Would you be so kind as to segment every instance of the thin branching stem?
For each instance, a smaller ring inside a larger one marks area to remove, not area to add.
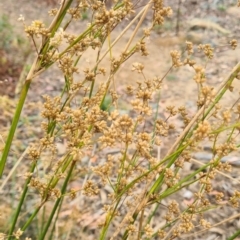
[[[18,219],[22,206],[27,195],[28,190],[28,186],[30,182],[32,177],[32,173],[33,173],[38,162],[34,161],[30,169],[30,175],[27,179],[25,183],[23,191],[17,207],[16,212],[12,221],[12,222],[10,230],[8,234],[9,235],[8,240],[10,240],[12,239],[12,235],[13,233]]]
[[[50,226],[53,220],[53,218],[57,210],[61,205],[60,204],[62,200],[62,197],[59,197],[56,201],[51,213],[40,237],[39,240],[44,240]],[[75,161],[72,161],[71,165],[66,178],[63,184],[61,191],[61,195],[63,196],[65,194],[67,187],[69,181],[71,176],[76,163]]]

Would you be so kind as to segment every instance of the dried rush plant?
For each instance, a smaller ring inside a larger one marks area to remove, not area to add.
[[[222,174],[226,176],[231,167],[228,163],[221,162],[221,158],[238,148],[237,139],[239,129],[240,105],[235,102],[225,111],[221,111],[220,101],[225,93],[232,90],[232,82],[239,76],[240,64],[237,64],[227,78],[216,88],[207,85],[204,67],[196,64],[192,58],[193,44],[187,41],[185,52],[171,51],[172,64],[168,72],[161,78],[148,79],[144,72],[144,64],[134,62],[132,70],[138,72],[143,80],[134,85],[126,86],[125,91],[131,101],[132,114],[122,114],[118,107],[119,96],[114,85],[114,76],[122,65],[136,53],[140,53],[144,58],[148,53],[145,40],[150,34],[155,25],[163,25],[164,19],[172,14],[171,8],[164,5],[162,0],[151,0],[140,8],[129,0],[115,1],[112,7],[107,9],[103,2],[94,0],[63,0],[58,9],[50,10],[50,15],[55,17],[48,28],[40,21],[33,21],[30,26],[25,25],[25,31],[34,44],[36,52],[36,56],[23,87],[1,159],[0,166],[0,175],[2,176],[19,119],[30,85],[36,77],[56,63],[64,76],[65,84],[62,93],[55,97],[45,96],[42,113],[43,120],[41,127],[44,136],[28,148],[29,169],[25,176],[26,180],[14,214],[6,232],[1,234],[1,239],[53,239],[60,218],[61,208],[78,198],[82,212],[89,204],[98,206],[100,189],[108,189],[109,193],[102,206],[104,213],[95,233],[88,232],[82,239],[89,239],[92,233],[99,239],[173,239],[188,233],[194,233],[199,224],[204,231],[212,227],[204,217],[205,212],[217,208],[222,204],[222,199],[227,199],[229,206],[238,207],[240,192],[236,190],[231,197],[226,197],[220,191],[211,202],[208,197],[212,187],[212,182],[217,175]],[[154,112],[149,103],[155,93],[159,93],[166,75],[174,68],[179,68],[188,65],[195,71],[194,80],[198,87],[197,111],[190,117],[186,107],[167,106],[168,118],[159,118],[158,109]],[[212,142],[213,156],[210,161],[187,173],[182,170],[185,164],[192,161],[191,154],[206,138]],[[185,188],[197,183],[198,188],[193,201],[182,210],[179,205],[171,196]],[[91,67],[84,70],[84,76],[80,81],[75,79],[79,69],[77,64],[81,63],[81,58],[89,48],[97,49],[96,61]],[[104,162],[84,165],[83,158],[93,147],[96,141],[99,156],[103,156],[106,149],[120,147],[119,153],[106,153]],[[91,21],[85,30],[79,33],[71,34],[67,31],[73,20],[81,19],[82,13],[87,11],[91,12]],[[174,129],[180,133],[163,157],[159,157],[154,150]],[[38,194],[33,195],[39,203],[24,216],[21,211],[29,192],[34,189]],[[113,56],[114,46],[132,26],[135,26],[125,48],[120,51],[118,56]],[[34,220],[44,213],[43,208],[51,202],[49,212],[37,235],[34,231]],[[131,16],[131,21],[113,42],[110,37],[120,23]],[[134,41],[147,14],[153,14],[151,26],[143,30],[143,36]],[[203,52],[208,60],[213,57],[213,49],[209,44],[198,46],[198,50]],[[179,129],[169,120],[178,113],[182,118],[184,127]],[[68,144],[64,156],[59,157],[56,146],[60,140]],[[109,72],[101,66],[102,60],[110,55]],[[69,184],[75,179],[83,186],[79,189],[70,189]],[[107,95],[111,96],[111,109],[104,110],[103,108]],[[48,164],[43,175],[39,175],[38,168],[42,164]],[[49,154],[49,162],[42,163],[42,154]],[[105,82],[97,85],[97,80],[100,75],[105,76]],[[80,101],[75,102],[79,92],[84,93]],[[75,227],[79,227],[79,223],[73,222],[69,232]],[[234,49],[237,44],[236,40],[232,40],[230,44]],[[106,41],[108,48],[104,53],[103,46]],[[158,209],[165,206],[160,217]],[[225,139],[221,143],[217,142],[220,136]],[[153,122],[152,126],[146,127],[149,120]],[[157,225],[161,216],[163,224]],[[234,239],[238,232],[228,239]],[[168,200],[168,204],[164,205],[164,200]],[[62,233],[65,239],[70,238]],[[59,234],[57,239],[62,239]]]

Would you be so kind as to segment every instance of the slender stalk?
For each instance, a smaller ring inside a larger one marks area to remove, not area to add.
[[[227,78],[224,84],[220,87],[218,91],[219,93],[215,99],[215,100],[211,106],[209,107],[207,111],[204,115],[203,119],[205,119],[211,111],[213,108],[219,101],[223,96],[237,75],[240,70],[240,63],[238,63],[235,67],[231,73]],[[182,142],[181,139],[185,139],[187,136],[188,140],[192,135],[193,132],[197,126],[197,124],[188,134],[188,132],[198,118],[204,110],[204,105],[198,112],[193,119],[185,129],[181,136],[178,139],[175,143],[170,150],[167,155],[171,153],[177,145],[179,143],[181,148]],[[158,190],[160,187],[163,181],[164,177],[164,173],[163,172],[155,182],[150,192],[154,192]],[[177,158],[181,153],[180,151],[177,155],[175,153],[174,155],[168,164],[167,167],[169,167],[174,163]]]
[[[232,235],[232,236],[227,239],[228,240],[233,240],[237,238],[240,234],[240,229],[236,232]]]
[[[177,37],[179,34],[180,23],[181,9],[182,0],[178,0],[178,4],[177,15],[177,20],[175,33]]]
[[[104,240],[106,236],[108,229],[109,226],[114,216],[114,212],[115,213],[118,206],[120,202],[121,198],[119,198],[119,199],[115,206],[113,211],[109,211],[108,215],[107,215],[105,223],[103,228],[101,232],[99,240]]]
[[[8,240],[11,240],[12,239],[12,235],[14,231],[16,223],[20,213],[22,205],[23,205],[24,200],[26,197],[28,189],[28,184],[29,184],[32,177],[31,174],[27,180],[26,180],[22,195],[21,196],[19,203],[17,207],[16,212],[13,219],[11,228],[10,228]],[[33,162],[31,167],[30,169],[30,173],[33,173],[37,164],[37,162]]]
[[[22,231],[26,230],[28,226],[32,223],[33,220],[40,210],[45,203],[47,201],[43,201],[35,210],[31,216],[32,217],[29,217],[27,221],[21,229]]]
[[[12,177],[18,166],[22,161],[27,153],[29,149],[29,147],[27,147],[20,157],[14,165],[11,170],[8,174],[8,175],[4,180],[0,187],[0,194],[3,190],[3,189],[8,182],[11,177]]]
[[[41,222],[41,227],[39,232],[38,237],[40,236],[42,231],[43,231],[44,225],[44,221],[46,216],[45,212],[46,214],[46,207],[44,206],[42,211]]]
[[[53,226],[51,231],[49,232],[51,232],[49,238],[49,240],[52,240],[53,238],[54,231],[56,226],[56,223],[58,219],[58,216],[60,212],[62,206],[63,200],[62,198],[61,201],[62,202],[60,202],[57,214],[54,220]]]
[[[137,240],[140,240],[141,238],[141,234],[142,236],[141,232],[143,223],[144,213],[144,208],[141,212],[141,214],[139,222],[138,233]]]
[[[56,211],[60,205],[61,199],[61,197],[57,199],[50,215],[43,231],[39,239],[40,240],[46,239],[45,238],[45,237],[50,226],[53,220],[53,218],[55,214]],[[73,168],[74,170],[75,164],[77,162],[73,161],[70,168],[67,176],[63,184],[61,191],[61,195],[63,196],[66,191],[67,186],[70,178],[72,174]]]
[[[46,193],[43,199],[44,199],[41,203],[35,210],[28,219],[27,221],[21,229],[23,231],[27,229],[27,228],[32,222],[35,217],[39,212],[40,210],[44,205],[48,199],[47,192],[46,190]],[[57,183],[59,179],[58,178],[56,179],[55,180],[54,186],[51,187],[55,187],[55,186]],[[49,184],[50,185],[52,181],[52,179]],[[41,228],[42,229],[43,229],[42,225]],[[66,170],[65,168],[64,170]]]
[[[144,7],[144,11],[135,29],[126,46],[124,51],[122,52],[127,52],[128,49],[130,45],[133,40],[139,29],[142,24],[142,23],[146,16],[149,8],[150,8],[151,5],[149,3]]]
[[[1,179],[4,170],[7,159],[10,149],[13,139],[15,133],[19,120],[24,104],[26,98],[31,82],[32,81],[26,81],[21,92],[20,97],[18,104],[16,108],[15,114],[13,118],[12,124],[7,138],[5,147],[0,161],[0,177]]]
[[[37,57],[34,62],[29,72],[22,90],[21,92],[19,101],[15,112],[10,130],[7,139],[6,143],[0,162],[0,177],[1,179],[4,170],[7,159],[13,139],[17,126],[26,98],[32,79],[39,73],[45,69],[38,68],[38,65],[41,65],[41,60]],[[65,16],[67,12],[67,10],[70,6],[73,0],[69,0],[65,3],[66,4],[61,6],[64,7],[60,9],[58,14],[56,18],[54,19],[49,28],[51,32],[53,36],[59,27]],[[43,39],[43,42],[39,52],[44,54],[45,55],[48,49],[48,45],[49,39]]]
[[[229,74],[225,80],[219,87],[217,91],[217,96],[215,99],[215,100],[204,115],[203,119],[207,118],[206,117],[217,103],[222,97],[228,88],[225,86],[230,86],[232,82],[237,76],[240,71],[240,61],[233,69],[230,74]],[[168,155],[172,153],[181,141],[186,135],[187,131],[188,132],[203,113],[205,108],[205,106],[202,107],[202,108],[198,110],[198,111],[192,119],[188,125],[181,134],[176,141],[171,147],[166,155]]]

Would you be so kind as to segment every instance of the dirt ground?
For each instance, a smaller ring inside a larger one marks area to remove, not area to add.
[[[147,39],[149,55],[143,58],[136,54],[128,62],[124,64],[115,77],[116,90],[121,93],[127,84],[135,85],[138,80],[142,81],[138,74],[132,72],[132,63],[141,61],[145,66],[144,73],[147,78],[152,78],[156,76],[163,77],[171,65],[170,50],[183,50],[186,39],[196,44],[194,56],[198,64],[207,65],[206,75],[208,84],[215,86],[223,81],[232,69],[240,60],[240,47],[233,51],[228,45],[230,39],[234,38],[239,39],[240,25],[240,9],[234,6],[235,1],[214,0],[204,1],[182,0],[179,36],[176,36],[176,14],[172,19],[168,19],[163,27],[158,29]],[[16,156],[12,157],[14,161],[23,152],[27,145],[39,135],[40,126],[32,125],[40,120],[40,112],[39,107],[42,101],[42,94],[48,94],[52,96],[57,95],[64,84],[64,80],[56,66],[50,69],[35,79],[31,87],[27,100],[28,105],[25,109],[19,125],[16,149]],[[188,67],[175,69],[169,73],[164,82],[161,93],[160,108],[160,114],[164,114],[164,108],[169,105],[186,106],[191,115],[196,111],[197,89],[193,79],[194,71]],[[0,0],[0,15],[7,15],[15,33],[23,34],[23,25],[16,21],[21,13],[28,24],[35,19],[43,19],[48,24],[51,19],[46,12],[54,6],[54,1],[37,1],[29,0],[7,1]],[[0,102],[0,130],[4,138],[9,126],[18,95],[15,89],[18,84],[18,79],[24,66],[19,64],[14,71],[18,73],[12,77],[13,81],[4,82],[0,86],[1,97]],[[219,239],[224,240],[240,228],[240,216],[219,226],[215,226],[207,233],[202,233],[184,237],[181,239],[204,239],[208,240]],[[221,176],[216,181],[213,195],[218,191],[223,191],[230,195],[235,189],[240,187],[239,171],[240,167],[240,154],[236,151],[228,160],[233,162],[233,170],[231,174],[233,181]],[[240,209],[230,209],[224,205],[217,211],[212,211],[207,215],[209,222],[217,223],[223,219],[240,213]],[[79,223],[90,229],[94,233],[102,213],[99,209],[96,209],[96,216],[85,213],[78,219]],[[196,51],[199,43],[209,43],[215,48],[214,59],[207,62],[201,54]],[[180,205],[185,206],[190,202],[197,186],[192,185],[189,189],[178,193],[175,197],[180,200]],[[239,98],[240,86],[240,81],[234,81],[234,91],[226,95],[222,104],[227,107]],[[96,57],[93,50],[89,50],[84,54],[79,66],[80,71],[94,61]],[[117,56],[127,43],[131,33],[132,28],[113,49],[113,55]],[[202,150],[194,154],[199,161],[208,161],[209,151],[207,150],[209,146],[206,141]],[[75,32],[75,28],[82,29],[86,26],[87,20],[75,24],[69,31]],[[162,151],[164,153],[174,139],[168,139],[164,144]],[[94,234],[91,236],[71,237],[68,239],[94,239]],[[11,201],[7,201],[4,207],[6,212],[11,212]],[[61,216],[67,218],[72,209],[64,209]],[[176,0],[165,1],[176,10]],[[4,193],[13,198],[14,193],[8,188]],[[128,112],[129,106],[123,102],[121,106],[124,111]],[[33,56],[29,55],[24,60],[30,64]],[[112,35],[112,39],[117,38],[121,28]],[[102,61],[102,66],[109,66],[109,60]],[[69,206],[73,209],[78,207],[78,203],[73,203]],[[11,78],[9,71],[3,78]],[[5,221],[0,216],[0,226]],[[105,198],[106,193],[102,193],[102,198]],[[148,20],[143,25],[148,26]],[[192,164],[189,168],[197,167]],[[21,55],[21,51],[15,56]],[[103,51],[108,47],[104,46]],[[196,23],[196,19],[201,20]],[[105,80],[100,78],[100,82]],[[1,200],[6,201],[1,196]],[[178,124],[178,118],[175,123]],[[11,164],[7,167],[11,168]]]

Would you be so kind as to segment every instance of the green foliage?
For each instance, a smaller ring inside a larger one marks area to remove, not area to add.
[[[82,20],[87,20],[89,18],[88,13],[88,11],[86,10],[82,12]]]
[[[111,106],[111,97],[108,95],[107,94],[103,101],[100,107],[101,110],[105,111],[109,111]]]
[[[225,5],[221,4],[220,4],[217,6],[218,10],[219,10],[223,12],[225,12],[227,8],[226,7]]]
[[[6,15],[2,15],[0,18],[0,40],[1,38],[0,44],[0,48],[3,49],[8,49],[10,46],[14,38],[14,34],[12,26],[9,21],[8,17]]]
[[[9,20],[8,16],[4,15],[1,16],[0,17],[0,37],[1,41],[0,42],[0,49],[4,50],[8,52],[11,52],[12,49],[15,48],[21,51],[22,49],[24,54],[25,54],[25,51],[28,51],[28,45],[25,39],[14,31],[13,27]]]

